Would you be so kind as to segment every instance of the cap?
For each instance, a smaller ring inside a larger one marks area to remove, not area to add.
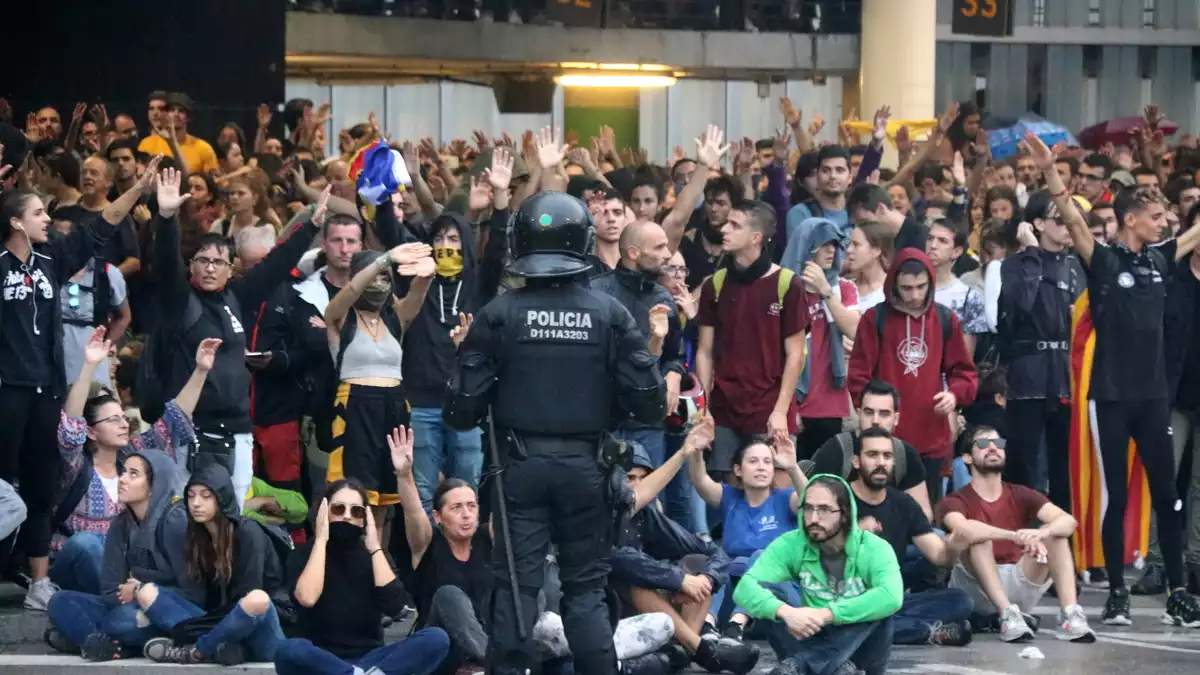
[[[1113,172],[1109,179],[1110,183],[1115,182],[1120,183],[1124,187],[1129,187],[1135,185],[1136,181],[1131,172],[1124,170],[1120,170]]]
[[[186,93],[178,92],[171,92],[166,95],[166,102],[168,107],[177,107],[189,112],[194,111],[195,105],[191,98]]]

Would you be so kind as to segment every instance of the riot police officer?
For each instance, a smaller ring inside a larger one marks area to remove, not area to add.
[[[537,596],[543,582],[546,553],[552,540],[556,546],[563,594],[561,612],[576,671],[584,675],[613,675],[617,668],[605,595],[608,566],[603,560],[611,544],[613,512],[605,471],[600,465],[602,437],[619,410],[648,425],[661,421],[665,413],[665,384],[657,366],[663,340],[653,337],[649,345],[629,312],[614,297],[588,289],[585,274],[594,234],[591,216],[583,202],[563,193],[543,192],[526,200],[514,216],[509,231],[510,272],[525,279],[524,287],[497,297],[478,312],[459,351],[458,366],[443,413],[447,425],[463,430],[479,426],[491,407],[493,427],[490,431],[505,465],[497,480],[497,536],[493,565],[496,581],[490,620],[492,674],[521,675],[534,666],[535,650],[529,635],[537,617]]]

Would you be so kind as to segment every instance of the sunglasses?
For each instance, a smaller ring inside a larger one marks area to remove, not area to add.
[[[976,449],[985,449],[992,445],[1001,450],[1005,449],[1006,445],[1006,439],[1002,438],[997,438],[993,439],[976,439],[973,444]]]
[[[366,516],[366,508],[361,505],[350,505],[340,502],[334,502],[329,505],[329,510],[332,515],[339,517],[344,517],[348,508],[350,517],[357,519],[364,519]]]

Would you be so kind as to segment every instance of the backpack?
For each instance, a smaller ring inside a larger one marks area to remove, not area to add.
[[[87,494],[89,489],[94,468],[92,455],[84,450],[81,457],[81,464],[77,476],[60,499],[54,515],[54,522],[57,531],[65,537],[71,537],[75,532],[69,524],[70,518],[74,511]]]
[[[780,306],[784,305],[784,299],[796,274],[791,270],[781,267],[777,281],[777,292]],[[711,278],[714,292],[714,301],[719,299],[720,292],[723,287],[727,274],[727,268],[723,268],[716,271]]]
[[[936,310],[941,328],[942,336],[943,356],[945,352],[945,345],[950,341],[952,320],[952,311],[944,305],[934,302],[933,306]],[[875,323],[876,331],[882,345],[883,332],[887,316],[893,311],[886,300],[875,306]]]
[[[892,436],[894,465],[892,477],[897,486],[906,475],[907,467],[907,455],[904,441]],[[842,463],[841,476],[848,480],[853,468],[851,459],[854,454],[853,436],[851,432],[840,432],[836,437],[842,452]]]

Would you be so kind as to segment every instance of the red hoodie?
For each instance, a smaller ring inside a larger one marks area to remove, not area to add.
[[[857,405],[868,382],[875,378],[893,384],[899,392],[901,408],[895,436],[914,446],[923,458],[940,459],[950,455],[952,443],[948,418],[934,411],[933,396],[946,389],[954,394],[960,408],[972,402],[977,390],[977,374],[957,317],[951,312],[950,344],[944,345],[938,311],[932,311],[935,275],[933,266],[925,254],[919,250],[907,248],[900,251],[888,272],[885,284],[888,307],[882,334],[882,343],[876,328],[876,313],[884,304],[869,309],[862,315],[848,367],[847,386]],[[894,307],[897,269],[907,260],[918,260],[929,273],[930,282],[924,312],[918,319]]]

